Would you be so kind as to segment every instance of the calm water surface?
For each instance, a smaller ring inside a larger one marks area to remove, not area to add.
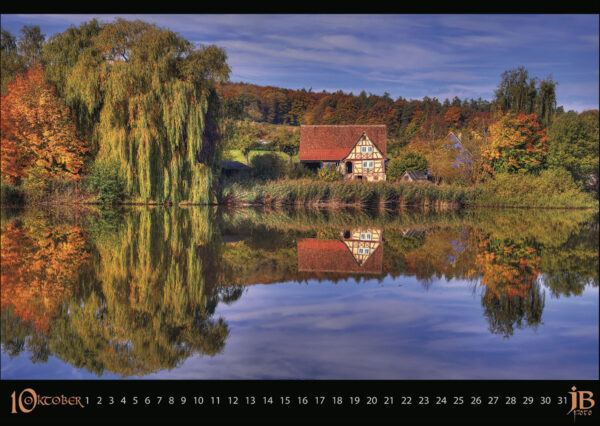
[[[1,283],[1,379],[108,379],[123,378],[176,379],[598,379],[598,215],[589,211],[481,210],[447,214],[432,213],[298,212],[156,207],[112,210],[46,209],[2,210]]]

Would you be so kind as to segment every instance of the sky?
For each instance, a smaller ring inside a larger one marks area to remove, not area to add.
[[[186,39],[199,44],[215,44],[225,49],[231,69],[230,80],[285,88],[332,92],[390,94],[392,98],[421,99],[426,96],[442,100],[455,97],[491,99],[504,71],[524,66],[532,76],[544,79],[550,76],[557,83],[557,102],[567,110],[581,111],[599,108],[599,15],[331,15],[80,15],[2,15],[2,27],[17,36],[23,25],[39,25],[46,37],[95,18],[108,23],[118,16],[129,20],[140,19],[177,32]]]

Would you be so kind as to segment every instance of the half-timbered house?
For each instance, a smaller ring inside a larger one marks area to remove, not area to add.
[[[335,167],[342,173],[345,179],[355,179],[371,181],[381,181],[386,180],[386,164],[388,159],[386,155],[386,125],[302,125],[301,129],[299,155],[299,161],[307,166],[312,168]]]

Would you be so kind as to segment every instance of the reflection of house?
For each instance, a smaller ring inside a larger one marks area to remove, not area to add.
[[[422,235],[424,232],[425,234],[425,230],[421,230],[408,228],[409,229],[405,229],[401,230],[402,235],[405,237],[414,237]]]
[[[382,274],[383,261],[382,230],[377,228],[367,229],[351,229],[342,233],[342,240],[335,240],[305,239],[298,241],[298,272],[332,272]]]
[[[386,150],[386,125],[351,125],[343,126],[339,125],[331,126],[312,125],[308,126],[304,125],[301,129],[299,156],[300,162],[311,168],[334,167],[339,169],[343,174],[345,179],[358,179],[372,181],[385,180]]]
[[[366,261],[377,249],[381,245],[382,239],[382,230],[378,228],[356,228],[350,230],[344,231],[342,235],[342,240],[349,250],[359,265],[363,265]]]

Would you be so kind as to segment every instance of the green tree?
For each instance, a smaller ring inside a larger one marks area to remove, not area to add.
[[[299,132],[294,130],[289,130],[285,128],[280,128],[275,134],[273,138],[277,148],[282,152],[289,156],[289,161],[290,167],[292,164],[293,156],[298,154],[299,150],[300,136]]]
[[[549,127],[552,123],[557,112],[556,95],[556,83],[549,78],[540,82],[536,104],[536,109],[539,122],[545,127]]]
[[[563,167],[570,171],[576,181],[582,183],[588,183],[591,175],[598,181],[599,169],[599,112],[595,110],[578,114],[574,112],[569,112],[559,117],[551,126],[549,132],[550,142],[549,146],[548,163],[551,168]]]
[[[399,179],[406,170],[419,171],[427,173],[427,159],[419,153],[409,151],[391,160],[387,168],[387,174],[390,179]]]
[[[24,59],[26,66],[30,68],[36,65],[40,62],[42,49],[45,39],[45,35],[42,34],[39,26],[24,26],[21,30],[22,35],[17,42],[18,48]]]
[[[67,103],[77,105],[76,112],[81,113],[85,109],[85,118],[91,118],[92,134],[98,147],[97,160],[119,165],[119,174],[125,182],[125,193],[129,200],[147,202],[207,202],[213,199],[214,174],[218,164],[220,134],[219,130],[220,108],[215,89],[216,83],[226,80],[230,70],[226,62],[226,53],[215,46],[196,47],[173,32],[141,21],[118,20],[105,24],[84,24],[79,30],[51,39],[44,58],[54,77],[62,81],[58,85],[63,88]],[[72,47],[67,55],[60,53],[61,43]],[[67,67],[62,72],[55,69],[61,66]],[[77,40],[85,42],[77,48]],[[79,123],[87,121],[80,117]]]
[[[502,75],[502,78],[497,90],[495,92],[495,103],[504,111],[513,111],[517,112],[521,111],[527,114],[531,113],[531,106],[535,104],[536,93],[535,86],[535,81],[530,81],[528,72],[523,66],[519,68],[505,71]]]
[[[1,66],[0,70],[1,86],[1,95],[4,96],[7,92],[7,83],[14,81],[15,76],[25,71],[25,65],[23,59],[17,52],[17,43],[16,39],[9,31],[2,29],[1,31],[0,44],[0,56]]]

